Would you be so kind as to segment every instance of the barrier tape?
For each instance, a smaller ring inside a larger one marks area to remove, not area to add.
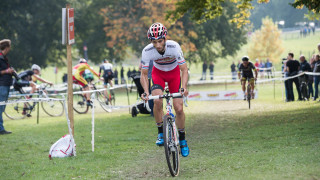
[[[1,100],[0,105],[4,105],[18,103],[23,102],[21,103],[36,102],[43,102],[58,101],[65,101],[65,99],[49,98],[32,98],[30,99],[26,99],[20,100],[22,99],[16,100],[12,100],[2,101]]]

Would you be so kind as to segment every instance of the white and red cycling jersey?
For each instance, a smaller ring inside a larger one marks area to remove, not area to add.
[[[180,85],[180,70],[179,65],[185,64],[186,62],[183,56],[183,53],[179,44],[172,40],[166,40],[165,51],[163,55],[158,52],[152,43],[148,45],[143,49],[142,54],[142,58],[141,62],[142,66],[142,69],[149,69],[149,65],[150,61],[154,61],[153,62],[152,78],[153,84],[160,85],[164,90],[166,81],[168,84],[170,93],[175,93],[179,91]]]

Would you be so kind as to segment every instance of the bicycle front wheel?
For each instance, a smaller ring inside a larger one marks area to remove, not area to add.
[[[97,92],[97,99],[102,108],[107,112],[112,112],[112,106],[111,101],[107,100],[104,94],[102,93],[104,92]]]
[[[84,114],[88,112],[89,108],[89,106],[87,106],[86,98],[81,94],[74,94],[73,97],[73,108],[76,112],[80,114]]]
[[[60,101],[50,101],[46,102],[41,102],[41,106],[45,113],[49,115],[49,116],[56,117],[63,115],[64,111],[64,106],[62,102]]]
[[[250,110],[251,107],[251,101],[250,103],[251,99],[251,86],[248,86],[247,89],[247,99],[249,107]]]
[[[4,112],[7,117],[14,120],[21,119],[25,118],[26,117],[26,113],[23,113],[24,105],[25,107],[24,103],[20,102],[16,102],[18,103],[8,104],[7,104]],[[24,97],[10,97],[9,96],[8,101],[16,101],[23,100],[26,98]]]
[[[170,116],[166,115],[163,118],[163,126],[164,142],[164,146],[166,158],[168,166],[170,173],[173,177],[178,176],[179,172],[179,163],[180,165],[179,156],[179,152],[180,152],[178,140],[177,129],[174,129],[173,122]]]

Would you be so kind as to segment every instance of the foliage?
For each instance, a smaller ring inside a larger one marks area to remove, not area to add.
[[[248,54],[251,59],[262,58],[269,58],[272,62],[276,62],[279,61],[281,55],[284,49],[283,49],[282,45],[282,41],[280,37],[281,33],[282,32],[278,30],[277,25],[273,23],[272,19],[271,19],[267,17],[262,20],[262,24],[263,24],[260,30],[255,31],[251,38],[252,44],[248,50]]]
[[[227,0],[181,0],[176,3],[176,9],[168,12],[166,17],[173,21],[178,19],[190,12],[191,16],[191,19],[196,21],[200,23],[207,21],[207,20],[217,18],[223,14],[223,8],[222,4]],[[236,4],[239,12],[232,16],[230,21],[237,24],[239,28],[240,27],[251,22],[247,19],[251,16],[250,10],[254,8],[253,7],[252,3],[255,1],[251,0],[231,0],[229,1]],[[319,13],[320,7],[320,0],[296,0],[291,5],[296,8],[301,8],[305,6],[311,11],[316,12],[314,13]],[[258,3],[269,3],[270,0],[257,0]],[[286,1],[281,0],[281,2],[279,1],[277,2],[282,3]]]
[[[268,3],[264,4],[260,4],[256,2],[253,2],[254,9],[251,10],[251,15],[249,19],[252,24],[253,24],[255,30],[261,28],[262,22],[261,20],[267,16],[273,19],[274,22],[284,21],[286,23],[283,25],[278,26],[282,28],[287,27],[295,27],[297,22],[305,22],[304,15],[309,11],[305,8],[301,9],[296,9],[289,4],[289,3],[295,1],[293,0],[273,0]]]
[[[320,13],[315,13],[312,11],[308,11],[308,13],[304,15],[304,17],[311,21],[320,20]]]
[[[22,1],[14,0],[2,0],[0,8],[0,39],[7,38],[12,40],[12,49],[8,56],[13,67],[17,69],[26,68],[30,68],[33,63],[37,64],[43,67],[45,67],[51,64],[62,62],[61,58],[65,57],[65,52],[61,49],[65,48],[61,44],[61,7],[65,6],[65,0],[57,0],[53,1],[49,0],[38,1],[34,0]]]
[[[166,17],[172,21],[179,19],[187,13],[190,12],[191,16],[191,19],[196,21],[200,23],[207,21],[207,20],[216,18],[224,14],[223,4],[225,3],[225,0],[199,0],[201,1],[193,0],[183,0],[176,3],[176,9],[172,10],[167,13]],[[248,18],[250,15],[250,9],[254,9],[251,2],[253,0],[230,0],[230,2],[235,4],[239,10],[237,13],[230,17],[230,22],[236,23],[238,27],[240,27],[245,24],[249,24]],[[258,0],[259,3],[265,3],[269,2],[269,0]]]
[[[315,13],[320,13],[320,1],[318,0],[295,0],[294,4],[293,2],[292,5],[293,7],[301,9],[299,8],[301,8],[305,7],[309,9],[309,11],[311,11]]]
[[[122,0],[114,2],[108,4],[107,7],[102,9],[101,12],[105,19],[105,30],[107,38],[107,46],[109,50],[109,55],[119,60],[126,55],[128,48],[132,50],[137,56],[141,56],[141,51],[148,42],[146,35],[147,30],[150,25],[155,22],[162,22],[168,28],[168,39],[172,39],[180,43],[187,59],[194,61],[199,60],[205,60],[212,59],[223,56],[232,55],[246,42],[245,30],[240,30],[228,22],[228,18],[234,14],[236,10],[236,7],[229,3],[222,4],[226,9],[224,15],[219,18],[200,25],[194,23],[189,20],[188,16],[182,18],[170,24],[167,20],[166,22],[164,15],[166,11],[175,9],[175,1],[159,0],[155,0],[149,1],[145,0],[141,1],[134,1]],[[214,44],[216,46],[210,46]]]

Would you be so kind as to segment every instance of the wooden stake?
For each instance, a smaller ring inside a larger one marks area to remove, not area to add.
[[[72,67],[72,62],[71,45],[69,45],[68,36],[68,10],[70,7],[70,5],[68,3],[66,6],[66,16],[67,20],[66,23],[67,32],[66,30],[67,36],[67,41],[66,39],[67,49],[67,66],[68,72],[67,70],[68,76],[67,75],[68,83],[68,116],[70,121],[71,131],[72,129],[72,134],[74,137],[74,124],[73,107],[73,84]]]

